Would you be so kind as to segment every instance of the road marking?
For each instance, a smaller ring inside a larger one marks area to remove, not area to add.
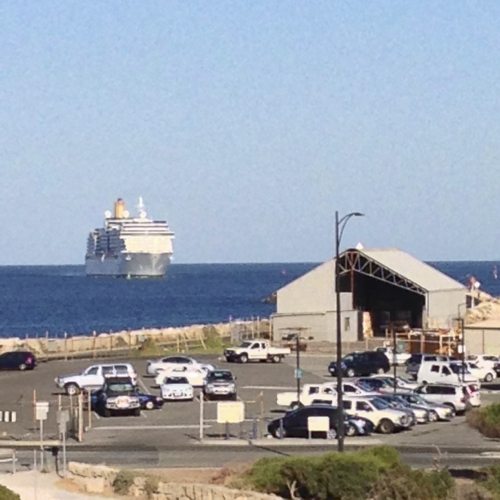
[[[297,388],[295,387],[289,387],[271,386],[244,386],[240,389],[245,389],[264,390],[293,390]]]
[[[143,389],[147,394],[151,395],[151,393],[145,384],[139,376],[138,379],[139,383]]]
[[[101,418],[97,412],[93,411],[93,415],[94,414],[96,418],[100,420],[100,418]]]
[[[201,426],[197,425],[139,425],[137,426],[134,425],[130,426],[110,426],[94,427],[94,430],[125,430],[130,432],[132,430],[158,430],[181,429],[197,429]],[[204,428],[210,428],[210,425],[204,425]]]

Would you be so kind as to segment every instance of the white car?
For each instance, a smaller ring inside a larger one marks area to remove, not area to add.
[[[455,413],[465,411],[468,405],[475,407],[481,406],[480,391],[479,385],[471,383],[467,383],[463,385],[437,383],[420,386],[415,392],[420,394],[428,401],[450,407]]]
[[[324,383],[322,384],[306,384],[303,386],[299,395],[294,391],[282,392],[277,394],[277,405],[282,406],[289,407],[293,409],[303,405],[310,405],[314,401],[331,402],[335,401],[338,395],[336,391],[331,383]]]
[[[185,377],[188,381],[193,387],[201,387],[205,384],[205,380],[207,372],[201,368],[181,366],[176,367],[171,367],[161,371],[157,372],[156,381],[156,385],[161,386],[165,378],[170,377]]]
[[[216,367],[211,364],[204,364],[200,363],[193,358],[184,356],[171,356],[163,358],[156,360],[148,360],[146,370],[147,374],[155,376],[159,371],[165,370],[169,368],[176,367],[202,368],[205,372],[212,371]]]
[[[410,358],[411,354],[404,352],[393,351],[392,347],[376,347],[375,351],[384,353],[388,360],[391,365],[396,365],[398,366],[405,365]]]
[[[472,375],[467,369],[463,371],[463,367],[454,362],[450,363],[441,361],[435,362],[426,362],[421,364],[417,375],[417,379],[420,384],[427,384],[440,383],[451,384],[468,383],[479,384],[478,378]]]
[[[189,382],[186,377],[182,376],[172,376],[164,378],[161,388],[161,397],[166,401],[173,401],[186,400],[191,401],[194,397],[194,391],[192,386]]]
[[[396,388],[401,389],[407,391],[412,391],[419,387],[418,383],[405,378],[400,376],[396,376]],[[375,374],[370,378],[381,379],[388,385],[392,388],[394,388],[394,377],[390,376],[386,374],[382,375]]]
[[[494,371],[494,366],[500,361],[498,357],[496,356],[482,354],[480,355],[471,355],[467,356],[466,361],[473,363],[481,367],[487,368]]]
[[[489,382],[493,381],[497,376],[496,371],[492,368],[477,365],[476,363],[466,361],[465,364],[466,367],[473,377],[476,377],[479,381]],[[456,363],[459,367],[463,366],[461,362]]]
[[[376,431],[385,434],[391,433],[398,429],[410,428],[412,422],[408,412],[395,409],[391,407],[388,403],[377,397],[372,398],[356,397],[346,397],[343,401],[345,411],[350,415],[359,416],[366,418],[372,422]]]

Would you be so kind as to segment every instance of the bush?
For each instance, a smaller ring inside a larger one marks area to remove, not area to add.
[[[481,469],[481,473],[483,477],[476,482],[484,488],[492,493],[494,497],[500,499],[500,465],[490,465],[492,466],[485,467]]]
[[[466,419],[468,425],[476,429],[485,436],[491,438],[496,438],[500,437],[500,403],[494,403],[496,404],[491,404],[479,409],[474,409],[467,414]]]
[[[0,500],[21,500],[21,497],[16,493],[9,489],[4,486],[0,485]]]
[[[113,489],[115,493],[122,495],[127,495],[131,486],[133,485],[135,476],[133,472],[126,470],[120,470],[117,474],[113,483]]]
[[[159,483],[159,478],[156,476],[146,476],[144,484],[144,488],[147,498],[152,498],[155,493],[158,493]]]

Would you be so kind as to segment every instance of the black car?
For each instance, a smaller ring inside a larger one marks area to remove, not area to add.
[[[124,377],[111,377],[106,379],[105,383],[101,390],[97,393],[94,404],[96,412],[105,417],[109,417],[113,414],[131,414],[135,416],[140,416],[141,408],[141,402],[136,393],[135,387],[131,379]]]
[[[390,364],[388,359],[384,353],[376,351],[366,351],[364,352],[356,352],[346,355],[342,360],[342,374],[348,377],[365,376],[376,374],[382,374],[388,372],[390,369]],[[336,376],[337,372],[337,364],[335,360],[329,364],[328,369],[329,373],[333,376]]]
[[[154,395],[142,393],[137,386],[134,390],[136,396],[138,397],[141,404],[141,409],[146,410],[162,409],[164,401],[161,397],[158,397]],[[96,411],[96,407],[99,396],[101,393],[102,389],[91,393],[91,401],[92,409]]]
[[[33,370],[37,364],[37,360],[33,353],[26,351],[14,351],[12,352],[8,352],[0,355],[0,370]]]
[[[337,435],[338,409],[329,405],[312,405],[300,408],[296,410],[287,412],[282,418],[275,419],[268,424],[268,432],[273,436],[277,438],[282,437],[296,437],[307,438],[309,434],[308,431],[308,417],[328,416],[330,420],[330,430],[327,437],[333,440]],[[344,431],[346,436],[354,436],[359,434],[368,435],[373,431],[373,424],[365,419],[360,419],[357,417],[350,417],[343,412],[344,424]],[[280,421],[284,422],[281,436],[280,434]]]

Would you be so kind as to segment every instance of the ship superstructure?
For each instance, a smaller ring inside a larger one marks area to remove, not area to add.
[[[139,217],[131,217],[122,199],[116,200],[113,215],[109,210],[105,214],[105,222],[104,227],[98,228],[91,232],[88,238],[86,257],[86,275],[124,276],[129,277],[161,277],[165,275],[173,253],[173,244],[174,234],[170,229],[166,221],[155,221],[148,218],[142,198],[140,197],[138,207]]]

